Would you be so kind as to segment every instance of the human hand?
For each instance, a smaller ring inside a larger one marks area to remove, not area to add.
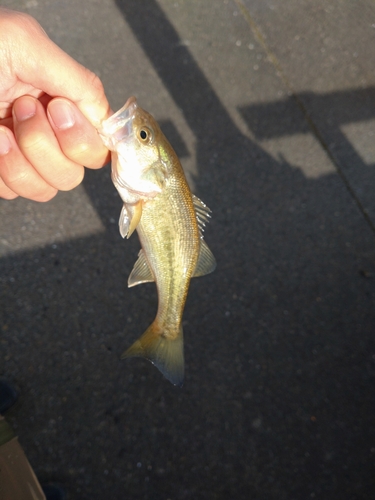
[[[73,59],[50,40],[41,27],[33,18],[25,14],[0,8],[0,198],[11,199],[20,196],[37,201],[48,201],[60,190],[71,190],[83,180],[84,166],[95,169],[103,166],[110,158],[96,130],[102,120],[108,117],[110,109],[102,84],[98,77]]]

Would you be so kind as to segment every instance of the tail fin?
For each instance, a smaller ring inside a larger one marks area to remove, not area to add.
[[[175,385],[182,387],[184,376],[184,361],[182,325],[176,338],[172,339],[165,336],[156,330],[154,323],[152,323],[142,336],[128,349],[122,354],[121,358],[138,357],[142,357],[147,359],[152,362],[169,381]]]

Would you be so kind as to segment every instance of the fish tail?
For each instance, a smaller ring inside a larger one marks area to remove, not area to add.
[[[140,338],[129,348],[122,354],[121,358],[138,357],[142,357],[147,359],[152,362],[169,381],[175,385],[182,387],[184,376],[184,363],[183,340],[183,332],[181,325],[177,335],[174,339],[167,336],[153,322]]]

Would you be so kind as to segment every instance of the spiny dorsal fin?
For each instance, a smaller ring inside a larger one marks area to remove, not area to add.
[[[192,277],[197,277],[205,275],[210,273],[214,271],[216,267],[216,261],[212,253],[207,245],[202,237],[200,240],[200,251],[196,267]]]
[[[128,279],[128,287],[132,287],[142,283],[151,282],[155,281],[151,270],[145,257],[143,250],[141,249],[138,255],[138,258],[132,270]]]
[[[210,213],[211,211],[204,202],[201,201],[197,196],[193,195],[192,194],[193,203],[199,228],[201,232],[203,232],[205,227],[206,223],[208,223],[211,217]]]

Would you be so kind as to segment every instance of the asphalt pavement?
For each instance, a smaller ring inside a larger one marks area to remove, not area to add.
[[[183,388],[173,387],[147,360],[120,360],[120,355],[151,323],[158,303],[154,284],[127,289],[127,279],[140,250],[137,235],[123,241],[116,226],[122,204],[111,182],[109,167],[87,172],[83,184],[43,205],[26,200],[0,201],[0,374],[19,388],[20,400],[7,414],[41,482],[62,484],[71,500],[205,500],[244,499],[305,500],[310,499],[371,500],[375,499],[375,139],[375,4],[370,0],[222,0],[214,2],[203,0],[90,0],[85,2],[48,0],[4,0],[1,5],[31,13],[58,45],[101,77],[114,111],[121,107],[130,95],[136,95],[140,105],[156,117],[179,155],[194,193],[212,209],[212,219],[204,235],[219,264],[214,274],[192,280],[184,316],[186,376]]]

